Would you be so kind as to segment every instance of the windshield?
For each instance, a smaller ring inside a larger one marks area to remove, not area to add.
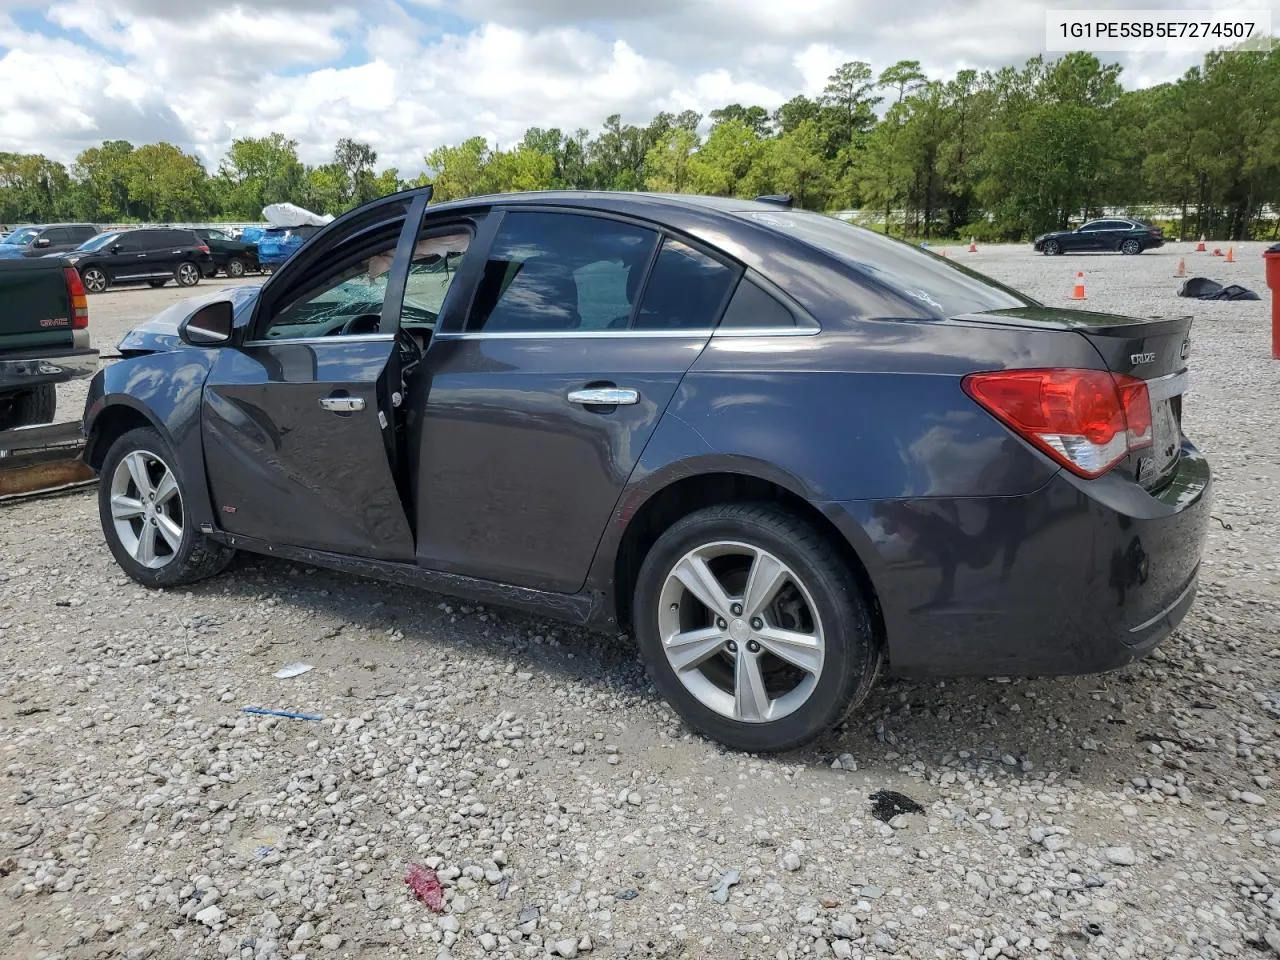
[[[911,244],[829,216],[793,210],[781,210],[776,212],[748,211],[745,216],[829,253],[863,271],[901,294],[915,299],[942,316],[953,317],[968,313],[1036,306],[1036,302],[973,270],[927,252]]]
[[[96,236],[80,245],[77,249],[79,251],[92,251],[100,249],[114,242],[120,236],[120,232],[103,234]]]
[[[17,246],[24,246],[29,245],[36,237],[39,233],[39,230],[34,228],[26,228],[17,230],[6,238],[5,237],[4,243]]]

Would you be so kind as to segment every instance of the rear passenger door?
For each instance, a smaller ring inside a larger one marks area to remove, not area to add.
[[[687,370],[705,347],[742,270],[651,226],[584,212],[521,208],[504,212],[489,249],[473,252],[486,258],[461,328],[438,330],[425,360],[430,388],[421,432],[417,514],[419,563],[429,568],[550,591],[572,593],[582,587],[601,535],[648,440]]]

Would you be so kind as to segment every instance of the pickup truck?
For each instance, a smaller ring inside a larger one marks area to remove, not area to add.
[[[92,376],[98,369],[99,353],[89,345],[87,296],[78,272],[57,258],[34,258],[0,261],[0,430],[53,422],[56,406],[56,384]]]

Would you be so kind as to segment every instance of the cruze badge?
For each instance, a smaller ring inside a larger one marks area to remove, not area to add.
[[[1156,354],[1151,352],[1146,353],[1138,353],[1130,355],[1130,360],[1133,365],[1138,365],[1153,362],[1156,358]]]

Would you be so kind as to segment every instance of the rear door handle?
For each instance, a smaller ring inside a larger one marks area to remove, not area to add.
[[[639,393],[635,389],[614,387],[598,387],[571,391],[566,398],[571,403],[586,405],[599,406],[634,405],[639,402]]]
[[[342,396],[340,397],[326,397],[319,400],[320,406],[327,411],[336,412],[354,412],[363,410],[366,405],[364,399],[359,397]]]

